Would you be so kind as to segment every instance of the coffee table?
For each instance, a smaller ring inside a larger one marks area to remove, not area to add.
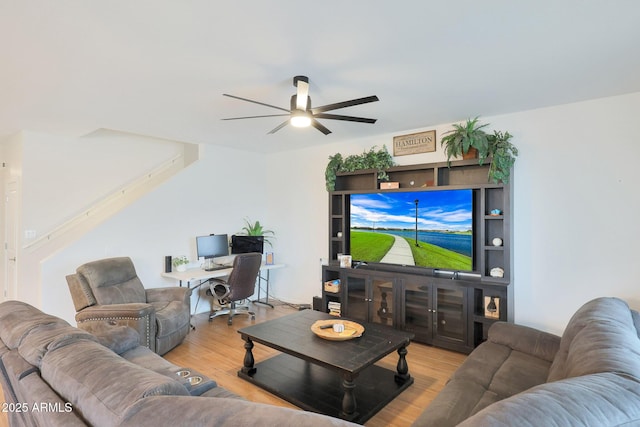
[[[316,336],[311,330],[311,326],[316,320],[333,319],[329,314],[310,310],[306,310],[238,330],[244,342],[245,354],[243,366],[238,372],[238,376],[257,385],[303,409],[363,424],[400,393],[413,383],[406,360],[407,347],[415,335],[383,325],[359,322],[366,329],[361,337],[345,341],[330,341]],[[279,350],[279,354],[256,364],[253,355],[254,342]],[[396,350],[399,356],[396,372],[373,364]]]

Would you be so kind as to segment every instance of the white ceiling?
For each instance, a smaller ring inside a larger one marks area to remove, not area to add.
[[[243,149],[271,152],[388,133],[396,133],[432,125],[583,100],[640,91],[640,0],[402,0],[270,0],[0,0],[0,137],[21,130],[78,135],[105,128],[189,142],[219,144]],[[279,113],[275,110],[221,96],[228,93],[287,108],[294,90],[291,77],[300,74],[310,76],[312,105],[317,106],[376,94],[381,101],[333,112],[379,119],[374,125],[325,120],[321,122],[334,132],[327,137],[313,128],[297,129],[287,126],[272,136],[266,133],[284,120],[279,117],[222,122],[225,117]]]

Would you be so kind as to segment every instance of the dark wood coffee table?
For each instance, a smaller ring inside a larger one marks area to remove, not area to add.
[[[238,376],[257,385],[303,409],[345,419],[362,424],[387,404],[396,396],[413,383],[406,360],[407,348],[414,335],[383,325],[358,322],[364,326],[366,332],[360,337],[345,341],[329,341],[316,336],[310,329],[314,321],[334,318],[326,313],[309,310],[305,310],[290,315],[238,330],[245,343],[246,352],[242,369],[238,372]],[[252,351],[255,342],[276,349],[283,353],[255,364]],[[399,357],[396,372],[373,364],[397,349]]]

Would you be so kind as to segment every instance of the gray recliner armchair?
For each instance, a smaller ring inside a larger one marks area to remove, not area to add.
[[[141,338],[141,343],[160,355],[164,354],[182,342],[190,330],[190,289],[179,287],[145,289],[137,274],[131,259],[127,257],[118,257],[89,262],[78,267],[75,274],[66,276],[68,284],[76,311],[76,320],[79,328],[92,332],[102,330],[106,327],[120,326],[124,325],[132,328],[138,332]]]

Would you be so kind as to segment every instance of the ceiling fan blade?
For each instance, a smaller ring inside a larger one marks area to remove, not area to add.
[[[269,132],[267,133],[269,134],[273,134],[280,130],[281,129],[289,123],[289,120],[287,120],[285,121]]]
[[[344,108],[357,105],[373,102],[379,101],[378,96],[372,96],[350,100],[318,107],[312,108],[311,110],[314,115],[317,113]]]
[[[349,116],[321,113],[313,115],[317,118],[339,120],[356,122],[373,124],[378,120],[376,119],[365,118],[359,117]]]
[[[270,117],[274,117],[289,116],[289,114],[276,114],[272,115],[268,115],[248,116],[242,117],[224,118],[220,120],[233,120],[248,119],[257,118]]]
[[[276,106],[257,101],[232,95],[228,94],[223,94],[223,96],[231,97],[232,98],[249,102],[269,107],[288,112],[290,112],[290,110]]]
[[[332,133],[329,129],[324,126],[319,122],[313,118],[311,122],[311,125],[315,128],[322,132],[325,135]]]

